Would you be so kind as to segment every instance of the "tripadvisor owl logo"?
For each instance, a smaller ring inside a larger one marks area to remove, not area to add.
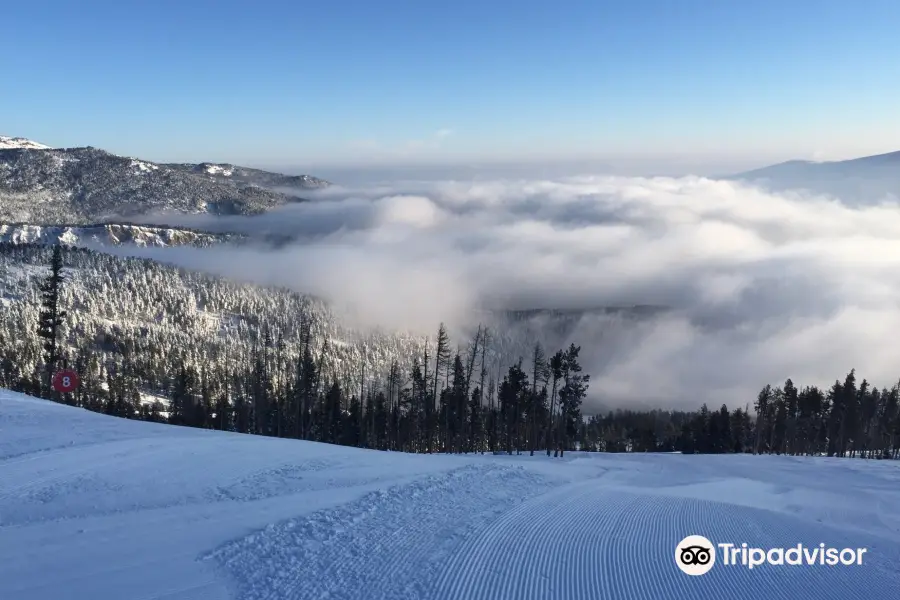
[[[709,572],[716,563],[716,545],[721,551],[720,557],[722,566],[746,567],[751,570],[763,566],[797,566],[801,565],[838,566],[858,566],[863,564],[864,555],[868,552],[868,548],[842,548],[830,547],[821,542],[816,546],[805,546],[801,543],[790,547],[758,548],[745,543],[722,543],[714,544],[707,538],[697,535],[690,535],[682,540],[675,548],[675,562],[681,571],[692,576],[704,575]]]
[[[690,535],[682,540],[677,546],[675,552],[675,562],[682,572],[694,576],[704,575],[714,566],[716,557],[714,544],[705,537],[697,535]]]

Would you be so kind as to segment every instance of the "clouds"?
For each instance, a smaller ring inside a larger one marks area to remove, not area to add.
[[[592,400],[613,406],[696,406],[705,401],[714,406],[751,404],[760,387],[792,377],[796,383],[826,385],[853,367],[877,385],[891,385],[900,375],[900,347],[892,339],[900,321],[900,210],[894,205],[851,207],[834,200],[795,193],[773,194],[738,183],[696,178],[632,178],[599,176],[551,180],[527,180],[406,182],[388,186],[351,189],[336,186],[316,193],[311,203],[294,205],[261,217],[193,222],[192,226],[273,230],[296,235],[296,243],[278,250],[234,249],[147,251],[187,266],[260,283],[275,283],[319,295],[351,311],[358,323],[432,331],[441,320],[467,326],[482,309],[558,308],[590,311],[563,334],[545,332],[549,344],[582,344],[586,369],[593,375]],[[667,306],[672,310],[654,319],[625,321],[591,312],[593,308],[639,304]]]

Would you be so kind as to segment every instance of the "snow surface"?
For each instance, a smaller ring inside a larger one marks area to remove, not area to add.
[[[895,599],[900,586],[900,466],[890,461],[750,456],[612,455],[574,453],[561,460],[538,456],[425,456],[373,451],[127,421],[0,390],[0,597],[4,600],[84,598],[95,600],[205,599],[452,599],[465,600],[540,599],[705,600],[732,599]],[[674,564],[675,545],[688,534],[763,547],[803,544],[869,548],[864,565],[849,567],[716,567],[702,578],[685,575]]]
[[[16,137],[0,136],[0,149],[50,149],[50,147],[22,137]]]
[[[140,171],[145,172],[149,172],[158,170],[159,166],[152,163],[147,162],[132,158],[131,161],[131,166],[136,167]]]
[[[213,175],[220,174],[227,177],[233,175],[233,168],[220,165],[211,164],[206,166],[206,173]]]

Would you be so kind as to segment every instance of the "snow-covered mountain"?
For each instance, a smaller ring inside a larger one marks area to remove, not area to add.
[[[26,149],[43,150],[50,149],[50,147],[22,137],[9,137],[0,135],[0,150],[5,149]]]
[[[894,152],[849,160],[821,162],[794,160],[730,176],[725,179],[748,181],[774,191],[801,190],[837,197],[850,204],[867,204],[900,199],[900,151]]]
[[[296,190],[321,188],[328,183],[310,176],[288,176],[238,168],[216,170],[213,166],[183,165],[172,166],[116,155],[91,147],[63,149],[37,149],[16,141],[17,147],[0,150],[0,221],[52,225],[91,224],[110,221],[125,221],[140,216],[163,212],[231,214],[257,214],[286,203],[300,201]],[[271,187],[294,189],[289,193]]]

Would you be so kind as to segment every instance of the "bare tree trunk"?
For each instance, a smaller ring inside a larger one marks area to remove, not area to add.
[[[551,397],[551,402],[549,416],[549,421],[547,431],[547,456],[551,456],[551,449],[553,438],[555,435],[555,411],[556,409],[555,404],[558,379],[554,376],[552,384]]]

